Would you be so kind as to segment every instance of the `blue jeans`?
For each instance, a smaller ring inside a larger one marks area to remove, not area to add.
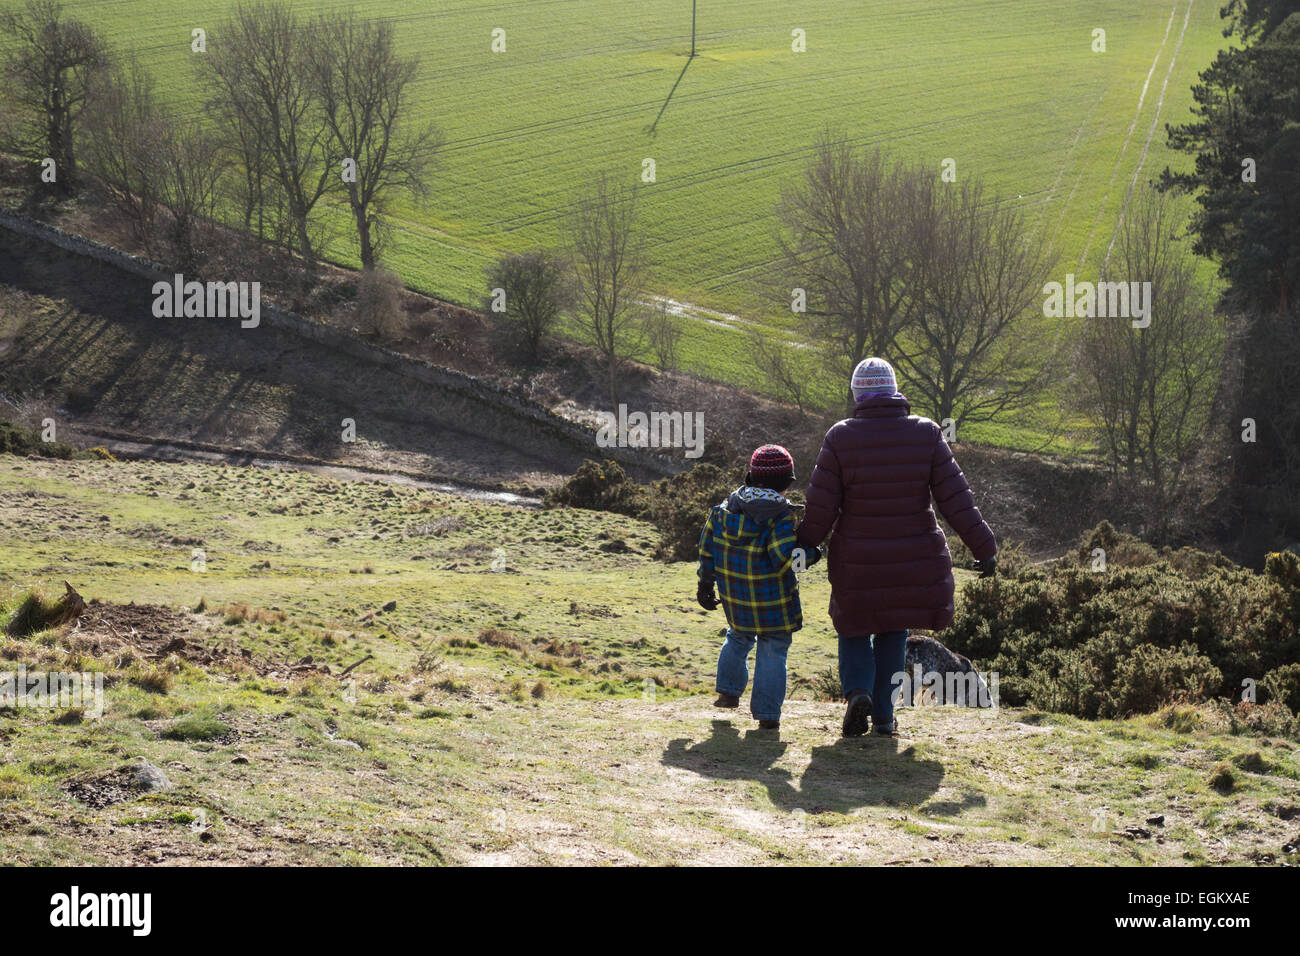
[[[843,694],[847,698],[850,694],[865,690],[872,695],[872,720],[887,723],[893,720],[894,700],[899,675],[904,674],[907,630],[880,633],[873,636],[839,637],[839,671]]]
[[[743,634],[729,628],[718,660],[716,689],[718,693],[741,697],[748,683],[749,677],[747,662],[749,651],[757,643],[757,648],[751,707],[752,716],[758,720],[779,721],[786,692],[786,660],[792,638],[791,634]]]

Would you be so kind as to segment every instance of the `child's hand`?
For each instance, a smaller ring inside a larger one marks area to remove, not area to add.
[[[706,582],[701,580],[698,585],[697,592],[697,601],[707,612],[715,609],[719,606],[719,602],[714,590],[714,586],[713,582]]]

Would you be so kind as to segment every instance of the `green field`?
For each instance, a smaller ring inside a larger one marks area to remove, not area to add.
[[[453,301],[477,304],[482,292],[481,268],[500,252],[556,243],[566,209],[599,171],[634,180],[647,157],[655,160],[657,181],[643,192],[657,292],[798,333],[786,304],[760,300],[754,281],[775,256],[773,208],[782,184],[799,173],[820,130],[835,125],[861,145],[883,145],[899,157],[934,165],[953,158],[959,176],[982,176],[1005,201],[1023,204],[1038,229],[1063,249],[1060,270],[1094,278],[1131,184],[1188,160],[1165,149],[1164,123],[1188,118],[1191,85],[1222,43],[1217,0],[1108,0],[1073,4],[1052,0],[979,0],[957,5],[901,0],[700,0],[698,16],[699,56],[688,62],[691,4],[685,0],[507,3],[297,0],[303,12],[342,6],[397,21],[400,45],[424,58],[417,84],[418,116],[436,121],[447,137],[432,201],[422,209],[400,208],[390,262],[411,286]],[[162,88],[198,111],[189,31],[201,25],[218,44],[219,24],[233,0],[201,0],[181,6],[149,0],[70,0],[66,7],[106,32],[115,46],[136,49],[157,74]],[[725,382],[750,379],[746,337],[727,319],[693,322],[683,347],[686,366]],[[347,265],[356,261],[342,218],[330,256]],[[491,30],[506,30],[507,52],[491,53]],[[793,53],[790,42],[794,28],[806,31],[807,52]],[[1106,52],[1092,52],[1095,28],[1105,29]]]

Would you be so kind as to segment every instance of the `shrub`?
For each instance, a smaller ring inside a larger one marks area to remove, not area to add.
[[[1099,548],[1105,552],[1105,562],[1108,567],[1134,567],[1152,563],[1158,558],[1155,548],[1132,535],[1118,531],[1109,522],[1104,520],[1089,532],[1085,534],[1074,556],[1082,566],[1090,567],[1094,559],[1094,551]]]
[[[564,485],[547,494],[547,506],[567,506],[614,512],[640,518],[653,524],[661,535],[655,554],[656,558],[667,561],[693,560],[697,558],[699,537],[705,518],[712,507],[724,500],[735,486],[721,469],[711,464],[699,464],[689,470],[647,486],[640,486],[629,480],[621,467],[614,461],[597,463],[587,459]]]
[[[815,700],[834,702],[843,701],[843,691],[837,668],[828,666],[822,670],[814,674],[810,681],[812,692]]]
[[[46,442],[41,439],[39,432],[6,420],[0,420],[0,453],[19,455],[33,455],[66,460],[74,457],[76,450],[70,445],[60,442]]]
[[[1188,644],[1176,650],[1148,644],[1139,644],[1120,663],[1118,674],[1110,689],[1108,709],[1112,715],[1119,716],[1154,711],[1175,700],[1205,700],[1211,688],[1217,689],[1222,684],[1222,673],[1203,655],[1199,654]]]
[[[1261,683],[1266,701],[1279,703],[1295,714],[1300,714],[1300,663],[1291,663],[1275,668],[1266,674]]]
[[[511,321],[531,360],[537,361],[544,337],[548,336],[563,312],[574,303],[574,294],[569,265],[562,257],[545,250],[535,250],[521,254],[512,253],[504,255],[484,271],[488,289],[504,291],[505,317]],[[485,312],[495,312],[497,303],[494,294],[488,296],[483,303]]]
[[[356,309],[357,326],[364,332],[372,332],[385,339],[398,339],[406,330],[406,320],[402,305],[403,284],[399,276],[387,270],[377,268],[363,272],[357,286]]]
[[[1297,674],[1283,668],[1300,658],[1300,561],[1290,554],[1271,555],[1262,575],[1233,565],[1220,555],[1186,549],[1159,553],[1103,523],[1085,535],[1077,553],[1051,565],[1028,568],[1005,577],[972,581],[964,588],[953,624],[944,633],[945,644],[1001,675],[1000,694],[1009,706],[1029,705],[1090,717],[1154,711],[1176,697],[1192,701],[1236,695],[1244,679],[1277,673],[1265,688],[1273,698],[1292,696]],[[1107,548],[1106,571],[1092,571],[1092,545]]]
[[[1021,543],[1013,541],[1002,541],[998,543],[997,568],[999,574],[1005,576],[1013,576],[1033,565],[1032,561]],[[974,557],[957,534],[946,532],[947,541],[953,567],[970,570],[973,566]]]
[[[699,464],[688,471],[659,481],[654,486],[645,516],[660,532],[660,540],[654,556],[664,561],[693,561],[697,559],[701,531],[710,509],[725,500],[735,485],[720,468],[711,464]]]
[[[610,460],[600,463],[588,459],[583,462],[574,474],[559,487],[547,493],[546,504],[550,507],[564,506],[612,512],[636,517],[641,516],[645,509],[646,492],[629,479],[617,462]]]

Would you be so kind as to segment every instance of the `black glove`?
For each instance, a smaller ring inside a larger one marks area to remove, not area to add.
[[[798,550],[802,550],[804,555],[804,570],[809,569],[821,560],[823,556],[820,547],[814,546],[804,547],[800,546]]]
[[[714,582],[701,580],[698,585],[697,590],[697,601],[707,612],[716,609],[719,605],[719,601],[714,592]]]
[[[996,555],[984,560],[975,562],[973,569],[979,572],[979,578],[989,578],[995,576],[997,564]]]

